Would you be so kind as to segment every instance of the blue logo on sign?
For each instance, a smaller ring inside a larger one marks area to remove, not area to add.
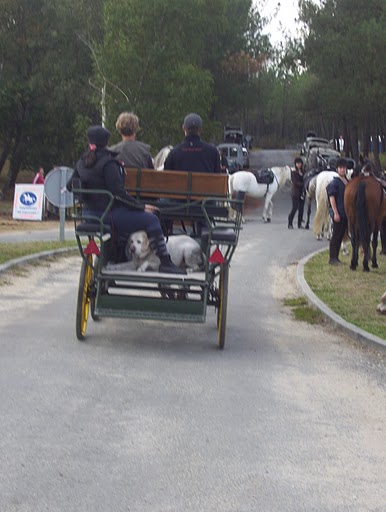
[[[37,197],[34,193],[30,192],[24,192],[20,197],[20,201],[23,205],[27,206],[31,206],[35,204],[37,201]]]

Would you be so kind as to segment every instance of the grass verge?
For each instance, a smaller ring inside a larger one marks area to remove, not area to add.
[[[310,306],[307,301],[304,297],[297,297],[299,298],[284,299],[284,305],[291,307],[295,320],[302,321],[312,324],[321,324],[323,321],[323,316],[320,311]]]
[[[380,254],[378,260],[379,268],[367,272],[362,272],[362,263],[354,273],[349,267],[351,256],[339,256],[344,264],[336,266],[328,265],[328,252],[324,251],[316,255],[305,264],[304,276],[311,289],[320,300],[345,320],[368,332],[386,340],[386,316],[379,314],[376,310],[377,305],[386,289],[386,257]]]
[[[38,242],[31,242],[9,243],[0,243],[0,265],[10,260],[37,253],[61,248],[70,247],[77,247],[76,241],[66,241],[62,242],[58,241],[42,241]]]

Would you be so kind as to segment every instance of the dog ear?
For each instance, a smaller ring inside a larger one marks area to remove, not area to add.
[[[145,231],[143,234],[142,247],[143,251],[147,251],[149,248],[149,239]]]

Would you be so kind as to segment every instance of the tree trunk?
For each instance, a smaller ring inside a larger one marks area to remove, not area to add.
[[[18,127],[16,134],[15,140],[9,167],[6,180],[2,189],[4,197],[8,191],[12,189],[13,191],[22,162],[24,158],[25,149],[24,145],[22,141],[22,128]]]
[[[373,153],[374,159],[375,173],[379,178],[381,175],[382,171],[381,164],[379,156],[379,141],[378,134],[377,136],[378,131],[376,131],[376,135],[373,136]]]
[[[358,128],[356,124],[351,125],[350,134],[350,138],[352,154],[352,158],[356,161],[354,162],[359,162],[359,158],[358,135]]]
[[[2,172],[6,161],[10,152],[11,148],[11,139],[8,139],[4,144],[3,149],[0,156],[0,176]]]

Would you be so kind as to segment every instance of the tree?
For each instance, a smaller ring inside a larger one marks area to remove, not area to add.
[[[386,5],[384,0],[370,0],[364,3],[360,0],[324,0],[319,6],[308,0],[300,0],[301,18],[306,25],[308,34],[305,40],[304,51],[304,62],[308,70],[317,76],[320,87],[319,91],[322,98],[326,117],[331,121],[338,118],[349,127],[353,139],[357,131],[362,133],[364,137],[367,130],[375,137],[385,129],[385,113],[383,108],[386,99],[383,81],[386,69],[384,60],[386,37],[384,29]],[[357,144],[356,140],[350,140],[353,145]],[[380,166],[379,159],[376,163]]]

